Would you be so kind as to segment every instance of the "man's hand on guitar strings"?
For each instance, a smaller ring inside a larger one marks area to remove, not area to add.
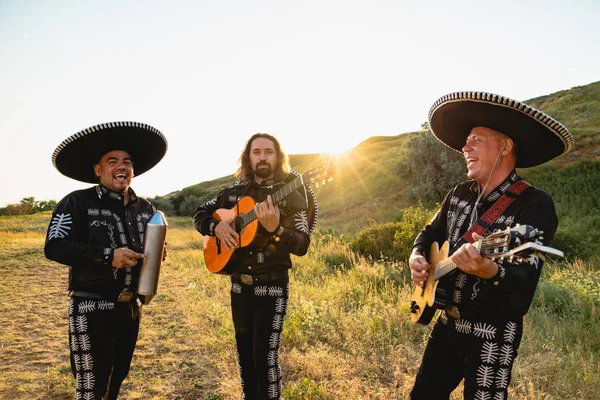
[[[254,209],[258,220],[263,227],[269,232],[274,232],[279,225],[280,218],[280,214],[277,205],[274,205],[272,199],[271,195],[268,195],[266,201],[256,204]]]
[[[416,286],[422,286],[427,279],[430,266],[425,257],[422,255],[415,249],[411,254],[409,260],[409,264],[411,271],[411,278],[413,282]]]
[[[235,223],[235,218],[231,218],[224,220],[220,221],[217,225],[214,230],[215,236],[220,240],[223,245],[228,251],[235,248],[239,246],[239,236],[233,227],[234,221]]]
[[[484,279],[489,279],[495,276],[498,271],[498,265],[492,260],[482,257],[477,249],[471,243],[466,243],[457,250],[451,257],[452,260],[460,270],[466,273],[474,275]],[[484,238],[484,237],[473,232],[473,238],[476,242]]]

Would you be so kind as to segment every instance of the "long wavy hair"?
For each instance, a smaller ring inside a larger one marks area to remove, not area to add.
[[[273,142],[277,153],[277,162],[275,168],[275,179],[278,181],[283,180],[291,170],[288,155],[283,151],[279,142],[274,136],[266,133],[256,133],[248,140],[242,153],[239,159],[240,165],[235,175],[240,181],[252,181],[254,177],[254,172],[253,172],[250,160],[250,153],[252,142],[258,138],[264,138]]]

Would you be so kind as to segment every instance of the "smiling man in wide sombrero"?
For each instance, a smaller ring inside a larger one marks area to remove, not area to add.
[[[46,237],[45,254],[47,258],[69,266],[69,336],[71,367],[76,381],[77,399],[116,399],[122,382],[126,378],[136,344],[139,325],[139,302],[136,291],[141,263],[146,225],[155,209],[147,200],[138,197],[130,187],[134,172],[138,175],[148,171],[162,159],[167,149],[167,141],[160,131],[148,125],[135,122],[115,122],[90,127],[69,137],[58,146],[52,156],[53,165],[64,175],[83,182],[96,184],[90,188],[72,192],[60,201],[53,213]]]
[[[520,263],[480,256],[480,248],[471,244],[492,232],[521,224],[543,231],[543,235],[535,236],[535,231],[526,233],[547,245],[553,237],[558,224],[553,202],[549,194],[522,181],[514,169],[539,165],[563,154],[573,147],[573,139],[566,127],[548,115],[525,104],[499,95],[477,92],[456,92],[443,97],[435,102],[429,113],[429,124],[432,132],[441,142],[464,155],[470,180],[457,186],[449,192],[436,216],[417,237],[409,261],[413,282],[420,287],[432,271],[427,261],[431,244],[449,242],[449,253],[457,271],[439,278],[438,288],[444,289],[447,295],[446,304],[431,333],[411,395],[413,399],[448,399],[451,393],[464,378],[464,399],[506,399],[513,365],[522,336],[523,318],[530,306],[541,272],[543,261],[534,254]],[[422,311],[412,305],[413,316]]]

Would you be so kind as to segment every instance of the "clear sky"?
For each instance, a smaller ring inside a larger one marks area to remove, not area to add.
[[[0,158],[0,207],[32,195],[38,200],[59,200],[72,190],[90,186],[61,176],[51,163],[51,153],[62,140],[82,129],[103,122],[130,120],[146,123],[164,132],[170,147],[161,164],[133,181],[132,187],[142,196],[164,195],[202,181],[214,179],[234,172],[244,143],[254,132],[268,132],[277,136],[288,153],[341,152],[372,136],[391,135],[417,130],[426,119],[430,105],[440,96],[456,90],[483,90],[523,100],[600,80],[600,1],[498,1],[432,1],[326,0],[112,1],[54,1],[0,0],[0,139],[3,146]]]

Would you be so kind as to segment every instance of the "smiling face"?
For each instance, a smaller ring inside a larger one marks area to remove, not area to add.
[[[252,141],[249,154],[251,167],[255,176],[255,180],[259,183],[266,179],[271,179],[274,175],[278,159],[278,155],[273,141],[262,137],[258,137]]]
[[[113,150],[103,155],[99,162],[94,165],[94,170],[97,177],[99,177],[100,181],[107,189],[120,193],[125,193],[128,189],[131,183],[134,173],[133,164],[130,156],[127,152],[120,150]]]
[[[489,128],[483,127],[474,127],[471,131],[462,150],[464,156],[466,160],[468,170],[467,175],[469,178],[480,183],[484,183],[487,179],[492,171],[494,163],[502,145],[502,140],[507,137],[500,133]]]

